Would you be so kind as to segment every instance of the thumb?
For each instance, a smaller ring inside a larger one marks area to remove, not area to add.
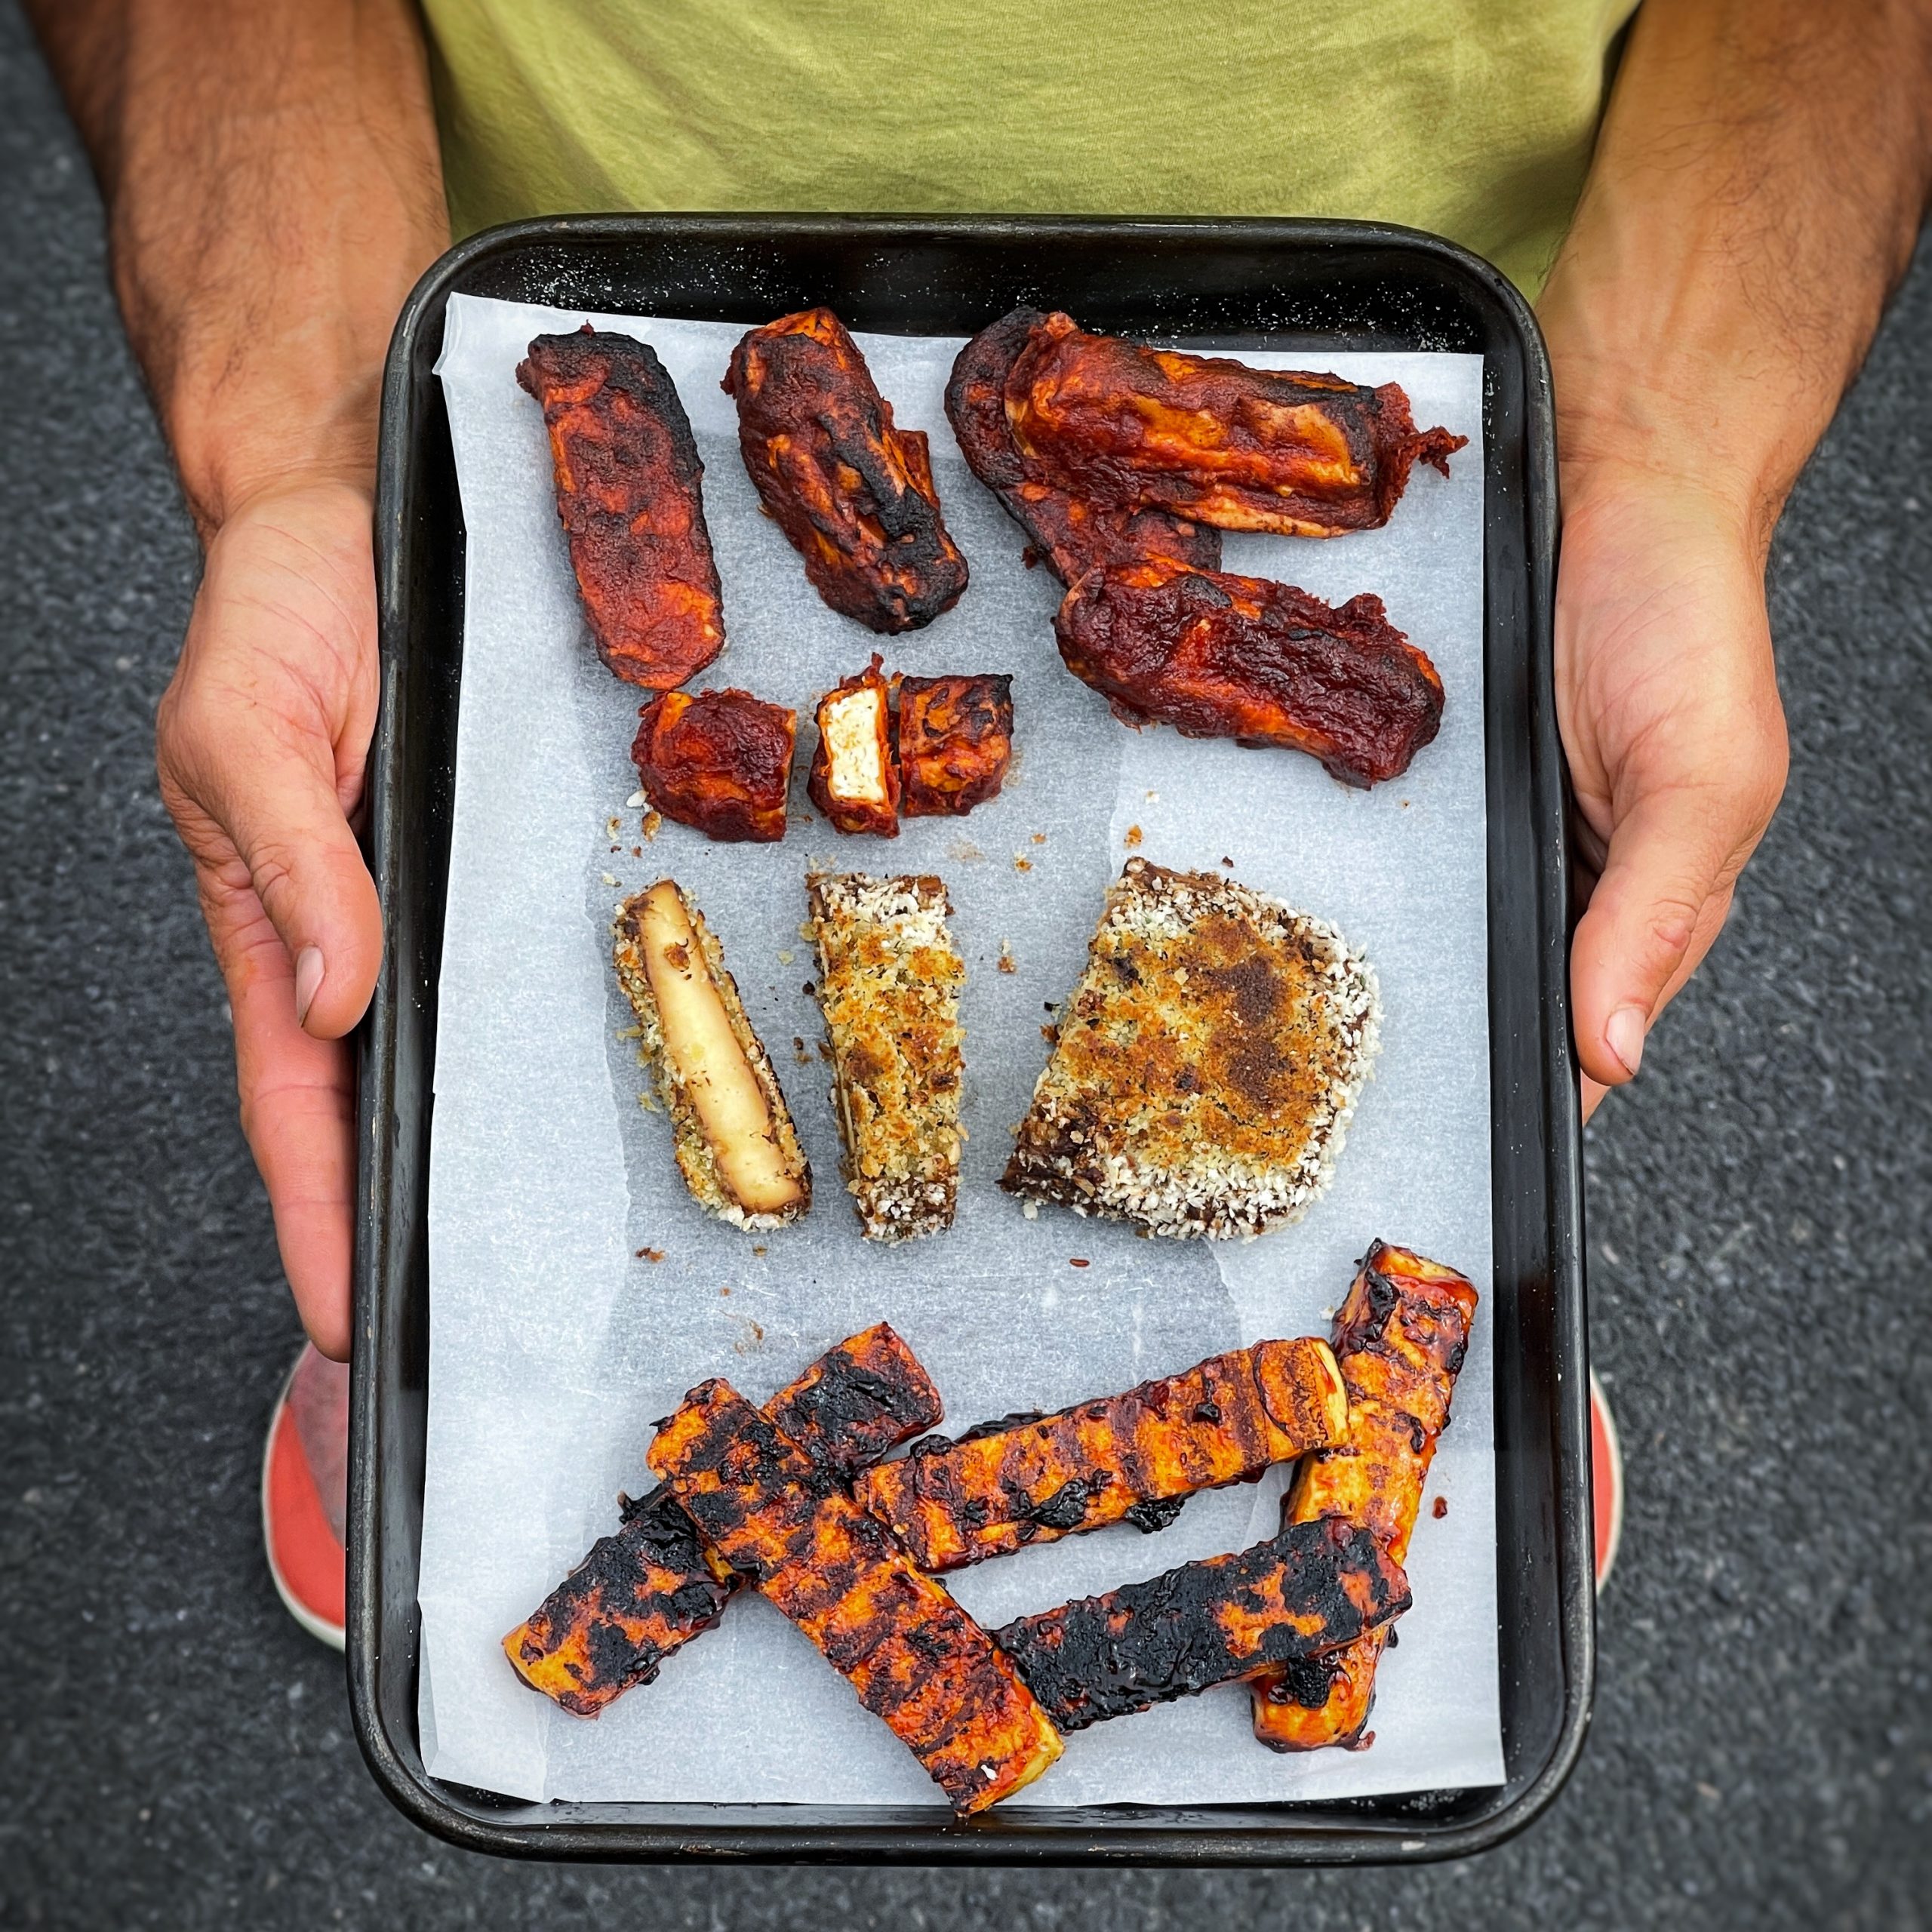
[[[1648,1029],[1655,1017],[1709,950],[1727,913],[1733,888],[1752,842],[1737,841],[1727,798],[1720,787],[1683,786],[1638,799],[1613,831],[1604,867],[1571,941],[1572,1013],[1579,1060],[1586,1077],[1607,1087],[1625,1084],[1638,1072]]]
[[[382,949],[380,903],[338,791],[334,743],[321,724],[299,723],[255,694],[223,691],[211,695],[178,678],[163,703],[158,761],[163,796],[203,879],[205,891],[229,905],[230,916],[210,921],[224,974],[248,979],[291,974],[297,1022],[316,1038],[339,1038],[359,1020],[374,989]],[[224,929],[236,924],[235,900],[242,894],[256,900],[285,947],[286,963],[266,959],[257,946],[223,946]]]
[[[257,755],[238,761],[221,774],[211,798],[263,910],[282,941],[292,968],[297,1023],[313,1037],[332,1039],[346,1033],[361,1018],[374,989],[381,958],[380,910],[376,890],[338,795],[332,764],[326,774],[305,749],[263,746]]]

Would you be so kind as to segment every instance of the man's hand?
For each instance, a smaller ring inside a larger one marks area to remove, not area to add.
[[[382,933],[377,897],[352,831],[378,697],[377,654],[369,496],[351,483],[287,480],[231,509],[213,540],[182,656],[159,713],[157,750],[162,797],[195,863],[199,897],[232,1010],[242,1123],[272,1201],[283,1263],[306,1328],[325,1353],[343,1357],[349,1344],[354,1087],[346,1035],[365,1011],[379,967]]]
[[[1932,0],[1875,0],[1859,9],[1798,0],[1644,0],[1634,23],[1582,203],[1539,307],[1555,373],[1564,521],[1555,626],[1558,718],[1577,798],[1586,905],[1572,939],[1572,1011],[1586,1110],[1638,1070],[1650,1024],[1709,951],[1782,792],[1788,759],[1763,593],[1769,539],[1786,494],[1866,349],[1887,295],[1909,260],[1932,169]]]
[[[352,1070],[343,1037],[362,1017],[378,973],[381,933],[377,897],[351,832],[377,705],[378,681],[371,506],[382,361],[401,303],[448,238],[425,50],[414,0],[26,0],[101,179],[119,301],[206,549],[206,566],[179,666],[158,720],[162,793],[194,861],[202,903],[232,1008],[243,1124],[269,1191],[284,1266],[312,1340],[331,1355],[348,1352],[354,1161]]]
[[[1737,878],[1765,830],[1783,790],[1788,757],[1764,597],[1764,554],[1730,504],[1667,477],[1601,468],[1572,476],[1565,517],[1555,620],[1558,712],[1575,795],[1583,884],[1589,903],[1572,939],[1573,1011],[1588,1115],[1607,1088],[1637,1073],[1651,1020],[1700,964],[1725,921]]]

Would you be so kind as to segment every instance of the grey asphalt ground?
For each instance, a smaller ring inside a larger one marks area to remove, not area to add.
[[[1778,538],[1773,603],[1795,752],[1791,792],[1716,957],[1658,1032],[1638,1090],[1608,1106],[1589,1141],[1592,1346],[1621,1419],[1629,1462],[1629,1525],[1604,1609],[1597,1716],[1581,1767],[1552,1813],[1512,1845],[1475,1862],[1402,1874],[1242,1875],[607,1870],[506,1866],[454,1853],[404,1823],[370,1783],[351,1736],[340,1666],[281,1614],[259,1555],[256,1482],[266,1411],[298,1339],[261,1193],[235,1124],[222,1003],[183,861],[155,796],[149,734],[196,581],[197,550],[108,296],[97,202],[80,152],[11,5],[0,5],[0,1924],[86,1927],[585,1926],[1156,1930],[1172,1927],[1906,1927],[1932,1924],[1932,1300],[1927,1286],[1932,1189],[1932,260],[1922,258]]]

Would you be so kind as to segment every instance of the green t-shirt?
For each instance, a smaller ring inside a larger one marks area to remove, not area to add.
[[[1531,292],[1540,288],[1580,192],[1607,86],[1611,51],[1636,0],[426,0],[451,216],[459,235],[510,218],[569,211],[641,210],[1320,215],[1386,220],[1444,233],[1492,260]]]

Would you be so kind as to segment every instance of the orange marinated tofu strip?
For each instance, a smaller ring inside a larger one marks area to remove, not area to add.
[[[706,1549],[691,1519],[662,1486],[626,1507],[620,1530],[601,1540],[534,1613],[503,1639],[506,1654],[525,1681],[577,1715],[593,1716],[629,1687],[653,1680],[665,1658],[716,1623],[739,1580],[735,1571]],[[943,1411],[936,1389],[912,1350],[889,1325],[881,1322],[827,1352],[765,1406],[764,1414],[820,1462],[844,1476],[939,1421]]]
[[[923,1568],[936,1574],[1125,1518],[1149,1529],[1164,1527],[1187,1494],[1258,1475],[1266,1467],[1340,1439],[1346,1423],[1346,1395],[1330,1348],[1318,1338],[1266,1341],[1205,1361],[1186,1371],[1041,1418],[1023,1419],[953,1441],[915,1444],[906,1458],[869,1468],[854,1487],[860,1501],[894,1531]]]
[[[1467,1347],[1478,1297],[1473,1285],[1454,1270],[1379,1241],[1373,1244],[1335,1321],[1335,1352],[1349,1393],[1348,1430],[1340,1444],[1303,1460],[1284,1506],[1284,1523],[1300,1524],[1330,1517],[1366,1528],[1397,1562],[1404,1561],[1437,1438],[1449,1419],[1451,1398]],[[1254,1723],[1257,1739],[1278,1751],[1303,1751],[1357,1740],[1365,1725],[1386,1630],[1377,1630],[1343,1648],[1273,1671],[1253,1687]]]
[[[648,1459],[712,1548],[758,1588],[851,1683],[863,1704],[890,1725],[961,1814],[979,1811],[1030,1782],[1060,1754],[1059,1735],[1002,1652],[939,1583],[921,1573],[883,1524],[860,1508],[835,1477],[721,1380],[696,1388],[654,1441]]]

